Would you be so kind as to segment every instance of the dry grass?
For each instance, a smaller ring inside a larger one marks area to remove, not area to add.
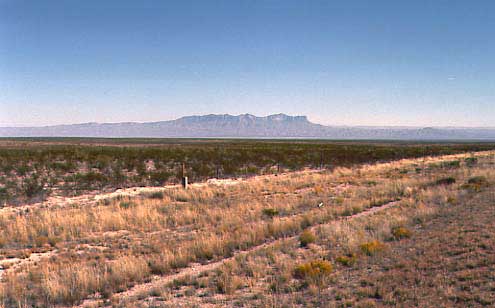
[[[373,260],[389,252],[389,247],[415,236],[414,227],[432,219],[440,207],[461,202],[466,196],[486,189],[495,177],[490,168],[493,153],[476,154],[476,164],[462,161],[463,155],[394,162],[349,169],[339,168],[331,172],[300,172],[277,177],[259,177],[238,185],[222,186],[212,185],[185,191],[177,188],[166,189],[160,194],[104,201],[95,206],[82,204],[57,208],[39,208],[28,212],[0,214],[0,251],[3,256],[17,254],[22,251],[57,251],[54,255],[29,266],[22,266],[4,276],[0,291],[0,300],[6,306],[49,306],[53,304],[73,305],[91,296],[107,298],[158,275],[166,275],[195,262],[203,263],[232,256],[235,252],[278,239],[300,234],[299,241],[290,241],[271,250],[256,253],[235,261],[204,278],[178,283],[175,290],[165,289],[150,297],[176,298],[173,294],[188,286],[185,299],[203,303],[211,297],[232,301],[245,299],[241,294],[260,295],[267,290],[297,304],[297,299],[312,290],[311,284],[323,288],[332,283],[334,273],[326,275],[316,283],[308,283],[307,291],[298,291],[298,281],[294,281],[293,272],[298,264],[305,264],[311,260],[333,260],[337,278],[341,266],[354,268],[372,255]],[[387,215],[364,216],[347,221],[335,221],[341,217],[352,215],[397,200],[398,206],[387,210]],[[276,298],[262,296],[251,303],[267,305]],[[428,185],[440,178],[455,178],[446,185]],[[471,183],[475,177],[485,177],[483,184]],[[207,287],[209,295],[199,296],[201,286]],[[460,166],[440,163],[458,159]],[[468,188],[464,184],[477,185],[477,190]]]

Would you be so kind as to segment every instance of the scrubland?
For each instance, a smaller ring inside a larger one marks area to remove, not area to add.
[[[185,163],[187,175],[192,182],[203,181],[211,177],[222,178],[244,177],[277,172],[301,170],[307,168],[327,168],[429,155],[441,155],[495,149],[495,143],[411,143],[391,142],[387,143],[369,142],[340,142],[309,140],[217,140],[173,139],[122,139],[66,138],[20,138],[14,139],[0,138],[0,207],[44,201],[47,197],[55,195],[75,196],[92,192],[112,191],[118,188],[141,186],[160,186],[166,184],[178,183],[182,174],[182,164]]]
[[[490,223],[494,217],[495,152],[484,152],[400,160],[391,162],[301,171],[255,177],[232,185],[204,185],[184,190],[178,187],[170,187],[133,197],[122,196],[91,203],[69,203],[54,207],[37,207],[0,212],[0,248],[1,264],[0,303],[3,307],[102,306],[132,307],[223,306],[298,307],[313,306],[477,306],[494,304],[494,226]]]

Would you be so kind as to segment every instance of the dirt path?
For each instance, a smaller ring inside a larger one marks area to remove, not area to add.
[[[29,257],[21,259],[22,258],[12,258],[0,260],[0,281],[8,272],[15,271],[21,267],[41,261],[43,259],[48,258],[56,254],[58,252],[55,250],[39,253],[33,253],[29,255]]]
[[[211,271],[219,267],[225,263],[231,261],[240,256],[243,256],[278,244],[285,241],[297,240],[298,235],[287,237],[264,243],[246,250],[236,252],[233,256],[209,263],[205,264],[192,264],[186,268],[184,268],[173,274],[162,276],[156,276],[152,277],[152,281],[145,283],[136,285],[128,290],[113,296],[118,299],[132,297],[151,290],[156,287],[163,286],[171,283],[175,280],[187,277],[196,277],[205,272]],[[309,228],[313,230],[323,225],[331,223],[341,222],[366,216],[372,215],[398,205],[399,201],[393,201],[380,206],[370,208],[358,213],[345,217],[341,217],[336,220],[313,226]],[[79,307],[86,307],[95,304],[96,301],[92,299],[87,299]]]
[[[15,213],[38,208],[59,207],[75,204],[85,204],[87,205],[96,204],[101,201],[108,200],[118,197],[136,197],[148,193],[161,192],[168,189],[172,189],[180,187],[180,185],[164,185],[166,186],[154,187],[135,187],[118,189],[112,192],[102,193],[95,192],[72,197],[60,196],[62,195],[49,196],[46,201],[18,206],[7,206],[0,209],[0,213],[6,213],[11,212]],[[209,185],[225,186],[238,184],[244,181],[244,179],[211,179],[207,181],[199,183],[194,183],[189,185],[190,187],[195,188],[203,187]]]

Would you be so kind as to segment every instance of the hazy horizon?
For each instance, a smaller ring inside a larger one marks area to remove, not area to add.
[[[214,3],[195,1],[119,1],[49,2],[0,0],[0,127],[44,126],[93,122],[103,123],[164,121],[190,115],[251,113],[260,116],[279,113],[306,115],[311,122],[334,126],[481,127],[494,127],[495,111],[495,62],[492,56],[495,52],[495,20],[491,15],[495,8],[495,2],[431,1],[399,2],[395,1],[298,2],[294,1],[218,1]]]

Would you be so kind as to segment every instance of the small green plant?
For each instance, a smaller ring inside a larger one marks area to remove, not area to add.
[[[316,237],[312,231],[310,230],[304,230],[301,234],[299,238],[301,248],[302,247],[307,247],[310,243],[314,243],[316,239]]]
[[[360,245],[360,248],[363,253],[369,256],[371,256],[381,252],[385,250],[386,246],[385,244],[377,240],[372,240],[374,241],[367,242]]]
[[[393,228],[391,233],[394,238],[394,239],[398,240],[406,238],[410,238],[412,235],[412,231],[404,227],[396,227],[394,228]]]
[[[271,218],[278,215],[279,213],[280,212],[276,209],[272,208],[266,208],[264,209],[263,210],[263,214]]]

